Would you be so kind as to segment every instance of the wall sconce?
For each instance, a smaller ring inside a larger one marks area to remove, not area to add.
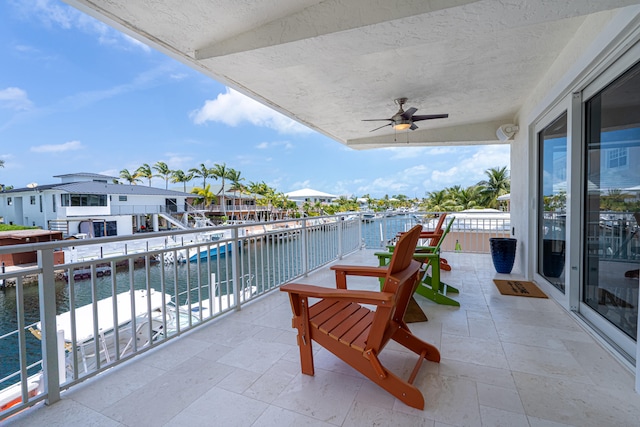
[[[499,127],[496,132],[496,136],[500,141],[505,142],[511,139],[519,129],[518,125],[512,124],[504,124]]]

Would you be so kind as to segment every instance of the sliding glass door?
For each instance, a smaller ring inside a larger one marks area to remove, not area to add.
[[[640,249],[640,63],[638,63],[587,99],[585,106],[585,141],[584,212],[584,260],[582,294],[582,303],[631,340],[637,340]]]
[[[567,113],[564,112],[538,133],[538,146],[540,163],[538,181],[538,198],[539,202],[538,211],[538,273],[542,276],[561,292],[565,293],[565,251],[566,247],[567,193]]]

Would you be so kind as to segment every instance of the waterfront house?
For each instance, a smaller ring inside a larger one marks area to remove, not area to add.
[[[222,190],[222,184],[215,183],[207,183],[209,190],[213,197],[211,203],[207,204],[195,194],[192,193],[194,209],[201,213],[202,215],[216,223],[224,222],[226,220],[238,221],[247,220],[264,220],[272,215],[277,215],[278,210],[270,206],[261,206],[256,202],[264,196],[248,193],[246,191],[230,190],[231,185],[226,185],[224,193]],[[190,191],[198,187],[189,187]]]
[[[188,210],[187,201],[193,198],[191,194],[141,185],[132,185],[113,183],[117,177],[91,173],[75,173],[55,176],[61,179],[61,183],[40,185],[33,183],[24,188],[14,189],[0,193],[0,215],[7,224],[34,226],[47,230],[63,231],[64,236],[94,237],[130,235],[138,231],[163,229],[179,226],[184,222],[183,216]]]

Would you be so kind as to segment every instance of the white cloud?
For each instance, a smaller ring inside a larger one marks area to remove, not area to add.
[[[401,194],[409,187],[406,183],[398,180],[397,177],[385,177],[375,179],[366,185],[358,187],[356,195],[359,196],[364,194],[377,195],[388,195]]]
[[[42,153],[58,153],[70,151],[79,150],[84,148],[80,141],[70,141],[65,143],[59,144],[54,144],[35,146],[31,147],[30,150],[31,152]]]
[[[312,185],[310,180],[303,180],[305,181],[300,181],[292,183],[291,186],[294,190],[291,191],[294,191],[300,189],[308,188],[312,188]]]
[[[424,183],[425,189],[428,191],[440,190],[450,186],[459,185],[463,187],[467,187],[473,185],[486,178],[485,171],[491,168],[507,166],[509,167],[510,163],[510,147],[507,145],[485,145],[475,147],[471,153],[462,153],[458,155],[457,160],[454,165],[445,169],[434,169],[429,178]],[[438,163],[434,162],[429,164],[437,168]],[[445,164],[451,165],[451,160]]]
[[[34,1],[16,1],[12,2],[14,8],[20,12],[25,18],[34,18],[38,20],[48,28],[57,27],[66,30],[77,29],[87,34],[96,36],[100,44],[114,46],[126,49],[133,48],[149,52],[151,49],[146,45],[125,34],[118,31],[90,16],[83,13],[72,7],[53,0],[38,0]]]
[[[413,159],[417,157],[425,156],[427,148],[425,147],[389,147],[381,149],[390,153],[389,159],[396,160]]]
[[[434,170],[431,175],[431,180],[434,182],[439,182],[445,184],[445,186],[456,185],[453,183],[459,183],[461,178],[460,174],[460,170],[456,165],[446,170],[441,171],[437,170]]]
[[[106,169],[108,170],[99,171],[98,174],[102,175],[115,177],[119,177],[119,170],[115,169]]]
[[[397,179],[403,179],[409,180],[417,178],[422,178],[428,176],[429,170],[426,164],[418,164],[420,165],[413,166],[402,171],[397,175]]]
[[[32,103],[29,99],[27,93],[23,90],[19,88],[13,87],[9,87],[0,91],[0,107],[14,110],[23,111],[28,110],[32,107]]]
[[[291,149],[294,147],[292,143],[288,141],[273,141],[271,142],[262,142],[256,145],[257,150],[258,149],[264,149],[282,147],[286,149]]]
[[[174,170],[177,169],[182,168],[185,173],[187,169],[194,167],[194,158],[190,156],[186,156],[180,153],[167,152],[169,153],[165,153],[166,159],[162,160],[169,166],[169,168]]]
[[[500,167],[505,166],[510,167],[510,145],[485,145],[480,147],[476,154],[473,156],[473,160],[478,166],[482,166],[484,170],[494,167]]]
[[[192,120],[197,124],[203,124],[210,121],[222,123],[234,127],[238,126],[245,123],[260,127],[266,127],[275,130],[279,133],[286,134],[297,134],[312,133],[310,129],[279,113],[251,99],[232,89],[227,89],[226,93],[219,94],[215,100],[206,100],[203,107],[190,113]]]

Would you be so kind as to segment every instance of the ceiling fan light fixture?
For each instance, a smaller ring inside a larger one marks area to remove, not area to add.
[[[390,126],[396,131],[416,130],[418,127],[415,122],[424,120],[448,118],[448,114],[415,115],[417,108],[413,107],[410,108],[405,111],[402,106],[407,102],[407,98],[398,98],[394,100],[399,107],[398,111],[390,118],[372,119],[365,119],[362,121],[384,121],[389,123],[371,130],[371,132]]]
[[[401,131],[409,129],[411,126],[411,122],[407,120],[402,120],[404,121],[399,121],[395,123],[394,122],[393,128],[398,131]]]

